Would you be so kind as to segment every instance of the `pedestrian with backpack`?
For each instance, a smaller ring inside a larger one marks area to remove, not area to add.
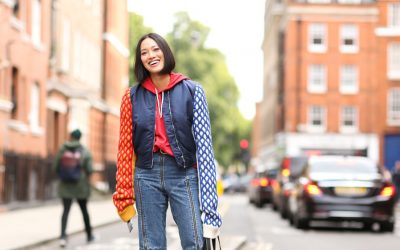
[[[55,172],[56,172],[59,179],[58,194],[62,201],[63,207],[63,211],[61,221],[61,227],[60,246],[64,248],[67,244],[67,237],[66,230],[68,217],[73,200],[77,200],[79,206],[83,216],[88,243],[94,240],[87,206],[87,202],[90,196],[90,185],[89,178],[93,171],[92,164],[92,156],[88,149],[80,143],[81,132],[78,128],[70,133],[70,139],[62,145],[55,158],[54,165]]]

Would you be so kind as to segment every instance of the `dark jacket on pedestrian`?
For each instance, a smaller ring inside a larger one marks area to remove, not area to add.
[[[81,172],[80,179],[76,182],[66,182],[59,179],[58,194],[59,198],[82,199],[88,199],[90,196],[90,185],[89,178],[93,171],[92,162],[92,157],[90,152],[77,140],[71,140],[63,144],[61,148],[58,152],[55,158],[54,167],[57,177],[60,170],[60,163],[61,157],[65,150],[69,149],[74,150],[80,150],[81,154]]]

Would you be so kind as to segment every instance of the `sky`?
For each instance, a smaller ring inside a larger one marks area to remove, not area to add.
[[[186,11],[192,20],[198,21],[211,29],[205,45],[210,48],[215,48],[221,51],[226,57],[229,72],[234,78],[240,92],[240,99],[238,105],[241,112],[245,118],[249,119],[253,118],[255,111],[255,103],[261,100],[262,96],[263,62],[261,49],[264,32],[264,18],[265,0],[128,0],[128,9],[144,17],[144,25],[152,28],[154,32],[158,33],[163,36],[172,31],[174,20],[174,14],[180,11]]]

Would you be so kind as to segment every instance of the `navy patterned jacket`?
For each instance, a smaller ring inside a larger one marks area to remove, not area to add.
[[[204,238],[216,238],[219,234],[219,229],[222,223],[221,216],[217,213],[218,201],[216,189],[216,170],[214,154],[212,144],[211,130],[208,107],[204,91],[201,85],[191,80],[185,79],[171,89],[165,91],[165,97],[162,110],[168,139],[175,157],[178,166],[185,168],[190,167],[197,163],[200,191],[200,208],[202,213],[203,231]],[[156,96],[152,93],[145,89],[139,84],[131,88],[130,94],[132,105],[133,143],[136,155],[136,167],[143,168],[151,168],[153,165],[153,154],[155,114],[155,110]]]

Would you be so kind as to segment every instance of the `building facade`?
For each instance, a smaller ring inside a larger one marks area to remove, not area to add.
[[[93,184],[102,189],[114,188],[107,186],[106,172],[115,172],[115,168],[119,123],[119,105],[123,92],[128,86],[128,14],[126,1],[94,0],[1,0],[0,6],[0,103],[0,204],[17,200],[47,199],[54,196],[53,177],[51,170],[52,158],[72,130],[78,128],[83,132],[82,143],[90,149],[93,155],[94,166],[96,173],[93,177]],[[22,186],[24,181],[28,181],[28,187]]]
[[[11,183],[12,179],[6,179],[5,173],[9,171],[8,166],[10,154],[28,155],[35,155],[41,158],[46,157],[46,91],[48,64],[50,49],[50,0],[14,1],[1,0],[0,5],[0,122],[0,195],[0,203],[5,200],[5,187],[11,187],[10,196],[28,197],[36,195],[20,191]],[[14,177],[24,181],[27,188],[34,188],[35,184],[30,178],[22,173],[14,173]],[[27,166],[24,172],[33,171],[33,166]]]
[[[283,66],[268,74],[277,74],[277,90],[271,92],[279,98],[272,98],[266,94],[262,103],[268,111],[259,115],[268,118],[273,117],[277,121],[273,130],[262,128],[269,135],[263,138],[274,138],[273,143],[268,144],[272,155],[280,154],[297,155],[322,154],[339,154],[364,155],[382,163],[386,163],[387,145],[398,145],[399,130],[387,122],[396,120],[399,108],[396,85],[397,63],[400,57],[396,57],[398,38],[397,31],[398,1],[350,0],[283,0],[275,2],[282,20],[279,25],[281,31],[272,33],[283,45],[283,49],[278,54],[278,59],[271,56],[269,51],[271,46],[270,32],[266,32],[263,47],[265,53],[268,57],[268,65],[274,64]],[[269,87],[276,81],[264,77],[264,90],[271,91]],[[269,158],[262,155],[267,146],[260,144],[258,155],[264,162]],[[267,4],[265,16],[273,16],[275,12]],[[266,65],[263,73],[272,71]],[[264,26],[276,25],[271,21]],[[397,149],[397,158],[400,158],[400,151]],[[395,25],[387,25],[387,20]],[[387,69],[387,62],[391,68]],[[391,30],[389,37],[387,31]],[[392,117],[388,118],[389,112]],[[391,165],[386,166],[391,169]]]
[[[381,156],[384,165],[389,169],[393,169],[396,161],[400,161],[400,1],[379,1],[377,5],[380,14],[377,26],[375,30],[378,45],[377,50],[379,54],[378,61],[378,69],[377,73],[379,84],[381,87],[378,97],[380,101],[381,113],[380,111],[378,121],[381,133],[379,133]]]

